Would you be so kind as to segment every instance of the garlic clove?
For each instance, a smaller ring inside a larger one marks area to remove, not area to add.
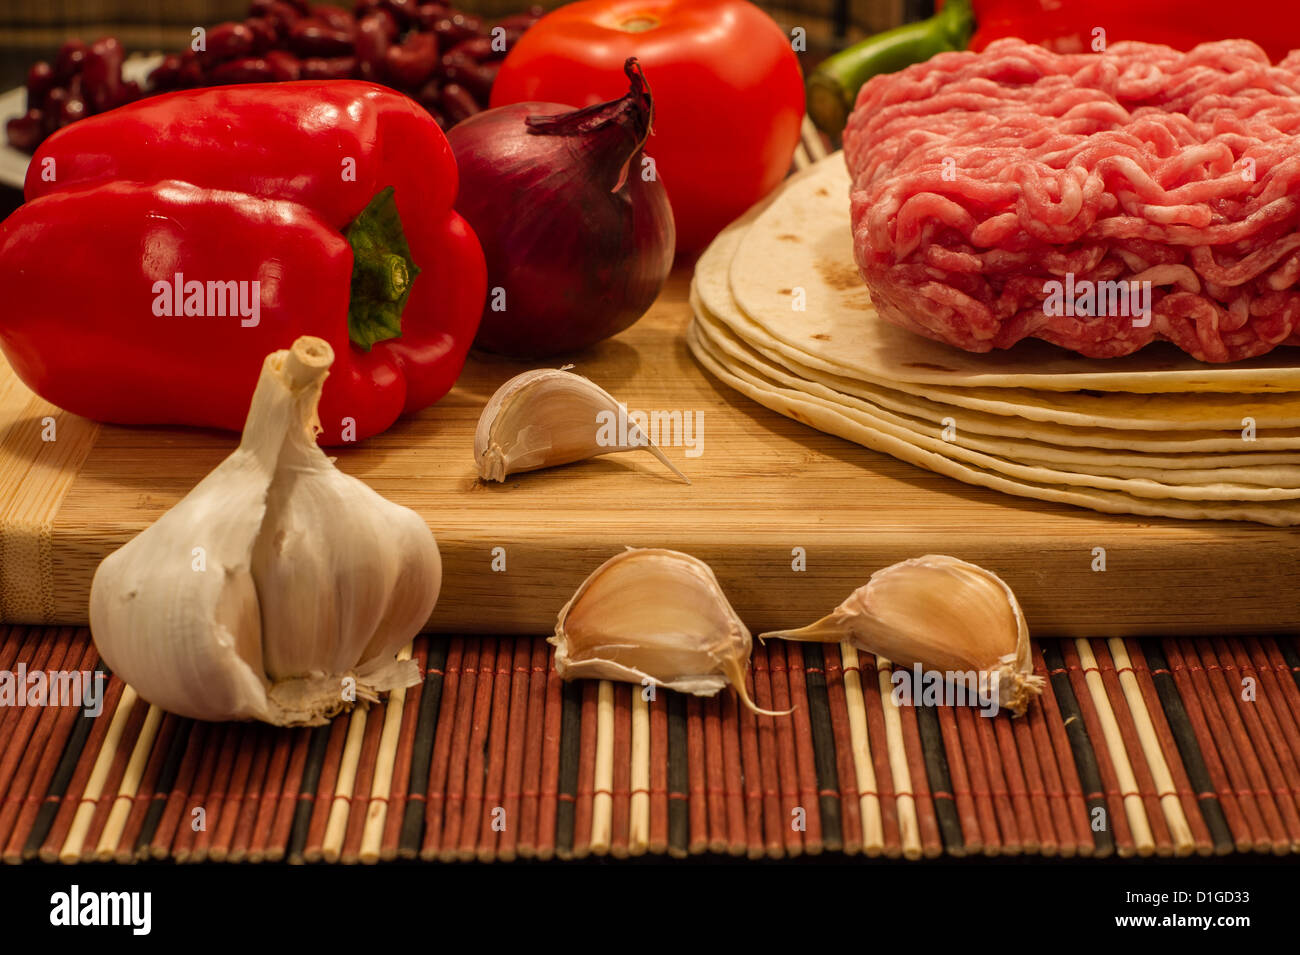
[[[508,474],[549,468],[611,453],[646,449],[686,483],[690,481],[649,438],[637,423],[628,419],[626,408],[593,382],[564,368],[535,370],[519,374],[502,385],[486,405],[476,428],[475,455],[480,477],[486,481],[503,481]]]
[[[593,678],[657,685],[700,696],[712,696],[730,683],[748,709],[766,715],[786,715],[757,708],[745,688],[745,673],[752,646],[752,636],[726,598],[709,565],[689,555],[666,549],[629,549],[607,560],[589,576],[559,613],[555,633],[548,641],[556,647],[555,671],[564,679]]]
[[[316,407],[334,353],[324,340],[306,337],[265,359],[239,447],[169,512],[99,564],[91,587],[90,614],[93,637],[106,663],[150,702],[179,715],[208,720],[257,719],[280,725],[318,725],[359,699],[376,700],[380,692],[419,681],[418,665],[394,656],[428,619],[439,591],[441,568],[436,542],[419,515],[385,500],[362,482],[341,473],[316,445]]]
[[[859,649],[885,657],[894,663],[952,674],[980,673],[995,679],[999,704],[1019,716],[1043,687],[1042,677],[1034,676],[1027,623],[1013,591],[1000,577],[981,567],[946,555],[928,555],[885,567],[876,573],[829,615],[804,628],[759,634],[762,641],[771,638],[811,642],[835,642],[847,640]]]

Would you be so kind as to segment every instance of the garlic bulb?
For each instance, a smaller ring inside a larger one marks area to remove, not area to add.
[[[319,428],[316,409],[334,352],[326,341],[305,336],[265,359],[239,447],[159,520],[103,560],[93,580],[89,610],[93,637],[106,663],[148,701],[179,715],[207,720],[256,719],[280,725],[317,725],[359,699],[376,700],[380,692],[419,681],[418,666],[394,657],[430,617],[441,583],[441,561],[434,537],[417,513],[387,501],[360,481],[337,470],[314,441]]]
[[[482,480],[503,482],[508,474],[548,468],[611,453],[642,449],[649,451],[683,481],[691,483],[651,441],[642,428],[628,417],[627,409],[592,381],[563,369],[540,369],[519,374],[502,385],[485,406],[475,431],[475,457]]]
[[[959,674],[980,674],[996,687],[997,703],[1019,715],[1042,689],[1043,679],[1033,674],[1028,627],[1015,595],[1000,577],[978,566],[946,555],[927,555],[882,568],[829,615],[802,629],[761,633],[759,640],[771,638],[813,642],[848,641],[857,648],[909,667],[919,664],[926,670],[940,671],[951,678]]]
[[[730,683],[748,709],[768,715],[785,715],[759,709],[748,696],[744,681],[752,645],[751,635],[729,603],[709,565],[689,555],[666,549],[629,549],[607,560],[590,575],[560,612],[554,634],[548,641],[556,647],[555,668],[561,679],[593,678],[660,686],[699,696],[712,696]]]

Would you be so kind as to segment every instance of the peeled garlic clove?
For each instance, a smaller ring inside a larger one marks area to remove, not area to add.
[[[628,549],[605,562],[590,575],[560,612],[554,635],[548,641],[556,647],[555,670],[564,679],[592,678],[661,686],[699,696],[713,696],[730,682],[747,708],[766,715],[785,715],[759,709],[747,696],[745,676],[753,638],[725,597],[709,565],[689,555],[665,549]]]
[[[478,423],[475,439],[475,457],[481,479],[503,481],[508,474],[548,468],[611,453],[635,450],[647,450],[685,482],[691,483],[649,439],[642,428],[627,417],[626,408],[593,382],[563,369],[540,369],[520,374],[503,384],[487,403]]]
[[[394,657],[427,620],[438,594],[442,569],[436,543],[420,515],[383,499],[363,483],[336,470],[316,444],[316,408],[333,353],[326,341],[305,337],[265,360],[239,447],[169,512],[99,564],[91,587],[90,614],[93,637],[106,663],[146,700],[179,715],[208,720],[257,719],[280,725],[318,724],[358,699],[377,699],[380,692],[419,681],[418,665]]]
[[[1024,712],[1032,698],[1042,691],[1043,679],[1033,674],[1028,627],[1015,595],[1000,577],[978,566],[946,555],[927,555],[887,567],[877,572],[828,616],[802,629],[760,634],[760,641],[770,638],[814,642],[848,641],[857,648],[909,667],[919,664],[925,669],[950,674],[986,674],[998,695],[998,704],[1018,715]]]

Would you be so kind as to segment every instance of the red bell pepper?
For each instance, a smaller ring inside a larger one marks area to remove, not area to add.
[[[48,139],[33,157],[26,183],[26,203],[0,226],[0,345],[19,376],[42,397],[70,411],[101,421],[130,424],[187,424],[240,430],[264,356],[307,333],[329,340],[337,356],[320,405],[323,444],[361,440],[441,398],[457,379],[476,331],[487,289],[484,258],[471,228],[452,209],[457,189],[457,167],[444,135],[419,104],[391,90],[364,82],[336,81],[223,87],[166,94],[73,124]]]
[[[1205,41],[1244,38],[1257,43],[1276,62],[1300,44],[1300,10],[1294,3],[1280,3],[1275,10],[1233,15],[1222,0],[1055,0],[1049,3],[1038,0],[972,0],[977,28],[968,48],[979,51],[998,38],[1017,37],[1063,53],[1090,52],[1101,38],[1093,32],[1099,28],[1105,31],[1105,44],[1129,40],[1160,43],[1185,51]]]

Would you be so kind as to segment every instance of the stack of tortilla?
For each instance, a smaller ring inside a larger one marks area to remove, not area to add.
[[[840,153],[803,172],[719,236],[697,263],[691,298],[695,319],[687,336],[692,351],[708,372],[759,403],[811,426],[958,480],[1025,497],[1072,504],[1104,512],[1195,519],[1245,520],[1280,526],[1300,524],[1300,349],[1281,348],[1257,359],[1225,365],[1202,364],[1170,346],[1158,345],[1121,359],[1088,359],[1034,340],[990,354],[967,353],[895,327],[876,316],[854,262],[849,217],[849,177]]]

